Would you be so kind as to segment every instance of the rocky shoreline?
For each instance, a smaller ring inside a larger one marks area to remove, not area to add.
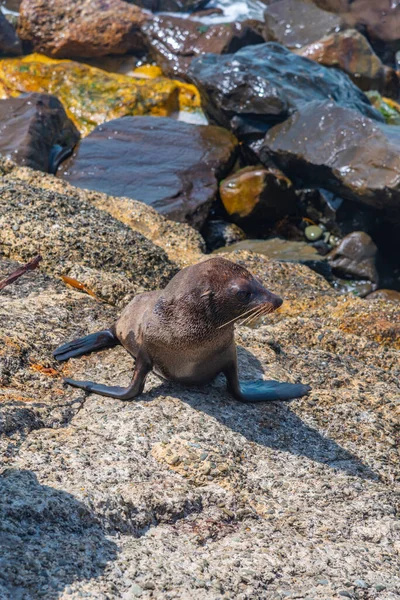
[[[0,599],[193,600],[395,600],[400,597],[399,489],[400,343],[400,183],[399,28],[400,8],[387,0],[285,0],[248,2],[253,18],[223,22],[231,7],[197,0],[80,0],[12,0],[0,24],[0,281],[39,253],[40,265],[0,291]],[[249,268],[268,288],[284,298],[284,306],[254,327],[237,326],[239,367],[245,379],[269,378],[312,386],[309,396],[289,402],[242,404],[231,399],[222,376],[203,388],[187,388],[163,382],[151,373],[139,400],[125,403],[63,386],[64,376],[124,386],[132,374],[132,359],[121,347],[58,364],[51,354],[60,343],[109,326],[134,294],[162,287],[182,268],[208,258],[214,251]]]
[[[164,384],[151,374],[142,399],[126,404],[62,387],[63,375],[123,384],[129,377],[133,365],[126,352],[116,349],[60,365],[51,358],[52,350],[61,342],[107,325],[118,315],[118,306],[139,289],[152,289],[181,266],[179,254],[189,262],[203,258],[199,236],[188,241],[186,225],[169,222],[141,203],[132,203],[131,222],[147,223],[147,238],[110,215],[129,201],[62,185],[54,177],[2,163],[4,212],[19,225],[2,239],[1,273],[6,273],[40,247],[44,257],[42,267],[5,289],[1,296],[1,410],[2,492],[0,502],[2,537],[0,588],[3,598],[236,598],[397,598],[399,586],[397,498],[399,381],[399,304],[379,300],[369,301],[336,293],[323,278],[304,266],[276,261],[244,251],[228,255],[246,266],[286,300],[282,309],[260,328],[238,328],[240,369],[249,377],[261,375],[312,384],[312,394],[302,400],[254,406],[238,404],[227,397],[222,380],[205,388],[192,390]],[[85,223],[58,237],[57,227],[63,205],[79,212]],[[101,252],[87,239],[82,246],[82,227],[96,232],[95,241],[111,235],[120,241]],[[101,302],[59,280],[60,273],[75,277],[107,302]],[[138,247],[137,259],[132,260],[132,248]],[[159,267],[145,270],[151,260]],[[30,212],[21,209],[22,197]],[[40,224],[31,218],[40,214]]]

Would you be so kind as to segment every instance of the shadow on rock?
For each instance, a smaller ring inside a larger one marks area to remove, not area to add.
[[[76,581],[95,578],[102,574],[108,562],[114,560],[117,554],[117,546],[106,538],[104,531],[85,505],[68,493],[40,484],[35,474],[27,470],[7,469],[0,477],[0,597],[16,600],[35,600],[42,597],[52,600],[58,598],[65,587]]]
[[[248,441],[283,452],[289,452],[296,456],[302,456],[330,467],[349,475],[365,479],[378,480],[379,476],[356,456],[343,448],[338,444],[302,421],[290,408],[288,402],[269,402],[256,404],[252,403],[246,404],[235,401],[221,388],[221,399],[232,402],[211,403],[207,398],[211,391],[216,392],[219,388],[208,386],[203,388],[185,388],[174,383],[163,383],[161,388],[157,388],[157,394],[168,394],[173,387],[173,395],[179,398],[197,410],[201,410],[224,425],[246,437]],[[242,347],[238,347],[238,358],[242,365],[239,369],[239,375],[241,379],[261,379],[261,375],[264,371],[263,366],[253,354]],[[204,401],[199,399],[200,393],[204,393],[205,397]],[[243,363],[247,363],[248,367],[243,370]],[[168,388],[168,392],[161,389]],[[193,394],[194,389],[197,393]]]

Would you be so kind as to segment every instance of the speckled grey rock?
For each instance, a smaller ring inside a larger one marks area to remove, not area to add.
[[[132,359],[120,347],[60,365],[51,359],[51,349],[65,340],[103,327],[114,319],[118,310],[67,286],[50,274],[52,262],[44,261],[42,270],[27,274],[0,294],[0,543],[0,598],[25,600],[94,598],[101,600],[139,597],[145,600],[215,600],[219,598],[267,600],[284,597],[336,599],[342,590],[364,594],[365,599],[396,600],[400,583],[396,479],[399,473],[398,429],[400,306],[380,300],[369,302],[335,293],[323,279],[302,265],[273,261],[249,252],[237,252],[228,256],[246,265],[272,289],[286,298],[283,307],[258,329],[238,328],[240,370],[245,378],[264,376],[312,384],[311,396],[294,402],[251,405],[237,403],[228,396],[221,378],[208,387],[189,389],[162,382],[151,374],[142,397],[135,402],[125,403],[63,387],[62,374],[124,385],[132,375]],[[94,253],[74,265],[102,271]],[[99,209],[85,211],[88,224],[102,223]],[[17,266],[4,256],[0,263],[0,278]],[[23,254],[23,241],[0,249]],[[124,261],[125,245],[112,251]],[[106,277],[122,276],[113,265]],[[41,187],[45,179],[51,188],[52,177],[40,176]],[[25,180],[27,198],[35,194]],[[147,253],[150,244],[136,237]],[[21,192],[15,175],[15,197]],[[360,589],[357,582],[362,580],[369,587]]]

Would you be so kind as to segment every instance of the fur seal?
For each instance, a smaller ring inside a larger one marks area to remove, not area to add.
[[[274,311],[283,304],[281,298],[267,290],[246,268],[220,257],[215,257],[183,269],[175,275],[163,290],[139,294],[128,304],[117,321],[111,328],[73,341],[59,347],[52,355],[60,361],[121,344],[136,360],[132,381],[127,388],[107,386],[88,381],[64,380],[69,384],[87,391],[122,400],[131,400],[142,393],[147,375],[152,370],[162,378],[185,384],[196,385],[208,383],[220,373],[226,376],[228,390],[236,400],[247,402],[262,401],[286,400],[306,395],[311,387],[301,384],[282,383],[275,381],[239,381],[236,348],[234,338],[234,324],[238,321],[249,321]]]

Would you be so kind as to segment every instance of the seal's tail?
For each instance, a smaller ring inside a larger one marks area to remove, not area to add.
[[[108,348],[112,348],[120,343],[114,332],[110,328],[69,342],[61,346],[54,351],[53,356],[59,361],[63,361],[86,354]]]

